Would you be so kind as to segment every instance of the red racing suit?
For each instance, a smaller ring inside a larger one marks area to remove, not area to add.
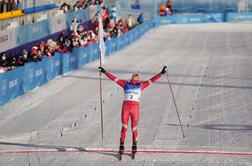
[[[152,83],[158,80],[161,76],[161,74],[158,74],[149,80],[148,81],[138,82],[131,82],[124,80],[117,79],[116,77],[111,74],[105,71],[105,75],[109,78],[114,81],[125,90],[124,91],[125,96],[122,108],[121,116],[122,126],[120,141],[122,143],[124,142],[126,135],[126,130],[127,132],[129,118],[131,118],[131,123],[133,139],[133,142],[137,142],[138,137],[137,126],[139,118],[139,103],[142,91],[146,88]]]

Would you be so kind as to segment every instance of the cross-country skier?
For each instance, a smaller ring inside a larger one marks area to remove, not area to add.
[[[122,80],[119,79],[114,76],[108,72],[102,67],[98,67],[99,71],[103,73],[110,79],[114,81],[120,86],[124,89],[124,95],[125,95],[123,104],[122,108],[121,119],[122,123],[122,127],[120,141],[119,153],[122,154],[124,150],[124,143],[126,135],[126,130],[127,132],[129,118],[131,118],[131,124],[133,136],[133,144],[132,148],[133,158],[137,150],[137,139],[138,137],[137,126],[139,118],[139,103],[142,91],[146,88],[152,83],[158,80],[161,76],[161,75],[165,74],[167,66],[164,66],[161,72],[149,80],[147,81],[140,81],[139,75],[137,74],[133,74],[131,79],[130,81]]]

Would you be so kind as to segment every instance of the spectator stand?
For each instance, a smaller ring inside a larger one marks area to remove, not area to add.
[[[18,4],[16,4],[16,9],[18,9],[28,11],[28,13],[27,14],[20,17],[15,17],[18,15],[12,15],[12,17],[5,18],[4,20],[0,20],[0,30],[5,30],[9,26],[10,22],[15,22],[19,24],[17,25],[22,25],[29,24],[33,22],[36,22],[40,20],[48,18],[53,17],[59,13],[58,7],[65,2],[69,3],[70,5],[74,5],[75,2],[76,4],[76,0],[57,0],[53,1],[49,0],[17,0]],[[2,2],[1,0],[0,2],[0,11],[8,12],[7,11],[7,7],[3,7]],[[52,7],[54,6],[59,6],[56,8]],[[46,10],[41,10],[41,9],[45,9]],[[6,3],[7,0],[5,0]],[[15,8],[11,9],[14,10],[14,9]],[[34,10],[35,12],[32,11]]]

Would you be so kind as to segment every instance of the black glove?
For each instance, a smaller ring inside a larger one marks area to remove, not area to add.
[[[98,70],[103,73],[105,73],[106,72],[104,68],[102,67],[98,67]]]
[[[167,69],[167,66],[164,66],[161,72],[161,74],[165,74]]]

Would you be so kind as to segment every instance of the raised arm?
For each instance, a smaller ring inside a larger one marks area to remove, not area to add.
[[[162,75],[166,72],[166,68],[168,67],[164,66],[161,72],[159,73],[158,74],[147,81],[142,82],[141,85],[141,89],[144,90],[146,88],[152,83],[156,82],[161,76]]]
[[[113,81],[115,81],[119,86],[124,87],[126,83],[126,81],[125,80],[121,80],[117,78],[113,75],[106,71],[105,70],[105,69],[101,67],[97,68],[101,71],[100,72],[104,73],[107,77]]]

